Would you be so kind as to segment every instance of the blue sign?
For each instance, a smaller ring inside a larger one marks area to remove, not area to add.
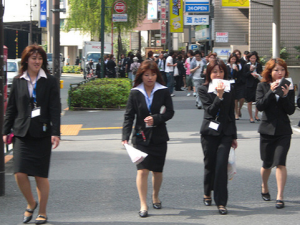
[[[197,50],[198,49],[198,45],[194,44],[190,44],[192,45],[189,45],[189,49],[192,50]]]
[[[209,4],[210,2],[210,0],[186,0],[185,3],[186,4]]]
[[[191,5],[185,4],[185,12],[210,12],[210,10],[209,5],[194,5],[196,4]]]
[[[40,27],[47,27],[47,0],[40,0]]]

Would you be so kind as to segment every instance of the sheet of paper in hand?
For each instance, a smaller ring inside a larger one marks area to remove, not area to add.
[[[128,154],[131,159],[132,163],[138,164],[142,162],[148,155],[148,154],[141,151],[127,144],[124,144],[124,148],[125,147]]]
[[[281,97],[283,97],[283,94],[282,87],[285,87],[287,83],[288,86],[290,86],[291,82],[288,80],[284,78],[283,77],[279,83],[278,87],[275,89],[274,93],[280,96]]]
[[[216,88],[219,82],[222,82],[225,86],[225,87],[224,91],[226,92],[230,92],[230,83],[231,85],[230,81],[221,79],[213,79],[211,83],[209,84],[208,93],[216,93]]]

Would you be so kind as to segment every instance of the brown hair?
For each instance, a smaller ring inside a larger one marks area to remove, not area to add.
[[[271,59],[266,63],[265,68],[261,74],[263,78],[262,78],[261,82],[265,82],[268,83],[272,82],[272,78],[271,74],[273,69],[275,68],[276,64],[280,65],[280,66],[284,67],[285,71],[285,77],[288,77],[289,74],[287,69],[287,65],[285,61],[283,59],[279,58],[273,58],[275,59]]]
[[[143,61],[137,71],[136,77],[135,78],[133,87],[135,87],[142,83],[142,77],[145,72],[150,69],[151,71],[157,75],[157,77],[156,82],[161,83],[159,84],[165,85],[165,84],[159,70],[156,62],[152,60],[147,60]]]
[[[242,56],[241,51],[239,49],[235,49],[232,53],[232,54],[236,54],[237,51],[240,55],[241,58]]]
[[[206,76],[206,80],[204,84],[202,85],[207,85],[212,81],[210,76],[212,71],[215,66],[217,66],[224,71],[224,78],[222,79],[227,80],[228,75],[227,72],[227,68],[224,62],[220,59],[217,59],[211,62],[207,65]]]
[[[234,53],[230,54],[230,55],[228,59],[228,63],[230,63],[230,59],[234,57],[236,58],[236,64],[240,63],[238,56]]]
[[[215,56],[213,57],[217,58],[217,53],[211,53],[207,56],[210,58],[211,56]]]
[[[21,60],[21,66],[19,71],[19,75],[17,76],[21,76],[26,70],[27,72],[28,66],[28,61],[29,57],[36,53],[41,55],[42,59],[43,57],[43,62],[41,68],[46,72],[44,73],[49,73],[48,69],[47,68],[48,63],[47,61],[47,57],[46,53],[42,47],[37,45],[38,44],[34,44],[28,46],[23,50]]]

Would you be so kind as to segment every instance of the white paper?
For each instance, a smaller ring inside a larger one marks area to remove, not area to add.
[[[228,180],[232,180],[235,174],[237,173],[236,168],[236,162],[235,151],[232,147],[230,150],[228,162]]]
[[[208,93],[217,93],[216,90],[216,88],[219,82],[222,82],[225,86],[225,87],[224,91],[226,92],[230,92],[230,81],[221,79],[213,79],[211,83],[209,84]]]
[[[127,144],[124,144],[124,148],[125,147],[128,154],[131,159],[132,163],[138,164],[144,160],[148,155],[148,154],[141,151]]]
[[[40,116],[40,108],[38,108],[34,109],[31,113],[31,118],[33,118],[39,116]]]
[[[212,121],[211,121],[209,125],[209,128],[213,129],[217,131],[219,126],[219,124]]]

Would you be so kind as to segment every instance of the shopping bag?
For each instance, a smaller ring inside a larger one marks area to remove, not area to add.
[[[148,154],[141,151],[127,144],[124,144],[124,148],[125,147],[128,154],[131,159],[132,163],[138,164],[142,162],[148,155]]]
[[[237,173],[236,168],[236,161],[235,152],[234,148],[231,148],[230,151],[228,161],[228,180],[232,180],[235,174]]]

